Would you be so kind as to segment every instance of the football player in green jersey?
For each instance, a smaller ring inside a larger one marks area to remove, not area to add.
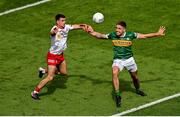
[[[125,68],[128,70],[133,81],[134,86],[138,95],[145,96],[146,94],[141,90],[140,89],[140,85],[139,80],[137,74],[137,66],[135,61],[133,57],[132,46],[132,40],[137,39],[143,39],[155,37],[164,36],[165,34],[165,27],[163,26],[160,27],[158,31],[154,33],[144,34],[133,32],[127,32],[126,29],[126,24],[124,21],[120,21],[116,24],[116,28],[115,31],[108,34],[104,34],[94,31],[92,27],[90,25],[87,30],[89,33],[91,35],[97,38],[102,39],[111,39],[112,41],[114,54],[114,58],[112,66],[112,78],[115,94],[116,107],[120,107],[121,103],[121,93],[119,89],[119,80],[118,78],[121,71]]]

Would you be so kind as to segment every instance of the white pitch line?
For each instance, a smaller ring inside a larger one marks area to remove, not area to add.
[[[137,111],[151,106],[157,104],[161,103],[161,102],[169,100],[180,96],[180,93],[178,93],[173,95],[157,100],[149,103],[148,103],[144,105],[138,106],[140,107],[133,108],[129,110],[124,111],[120,113],[112,115],[113,116],[120,116],[124,115]]]
[[[0,13],[0,16],[11,13],[17,11],[28,8],[34,6],[45,3],[45,2],[49,2],[51,0],[44,0],[30,4],[28,4],[24,6],[12,9],[5,11]]]

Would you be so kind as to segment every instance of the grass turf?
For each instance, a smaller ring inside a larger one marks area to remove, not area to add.
[[[179,97],[172,100],[170,100],[166,102],[164,102],[160,104],[150,107],[146,109],[142,110],[126,115],[127,116],[141,116],[145,115],[154,116],[169,116],[167,115],[174,116],[179,116],[180,114],[180,109],[177,107],[179,107],[180,99]]]
[[[50,45],[49,32],[54,23],[54,17],[58,12],[65,14],[69,23],[86,23],[90,24],[98,31],[108,33],[114,30],[115,23],[121,19],[126,21],[128,25],[128,30],[146,33],[156,31],[161,24],[167,27],[167,32],[165,37],[138,41],[134,41],[133,49],[139,72],[139,77],[141,81],[141,87],[149,95],[145,97],[141,97],[135,94],[131,80],[127,71],[123,71],[120,75],[120,84],[122,91],[122,106],[119,110],[120,112],[173,94],[179,92],[179,84],[180,69],[179,58],[180,58],[178,42],[180,37],[178,34],[180,21],[177,20],[180,14],[178,12],[179,0],[169,0],[159,1],[149,0],[143,1],[137,0],[105,1],[107,0],[99,1],[94,0],[90,1],[84,1],[80,0],[76,1],[71,0],[67,1],[52,0],[51,2],[6,15],[0,17],[0,30],[1,34],[0,51],[0,61],[1,65],[0,76],[0,104],[0,115],[111,115],[117,112],[112,96],[111,67],[113,54],[111,41],[97,40],[82,31],[70,31],[68,39],[68,48],[65,53],[65,55],[68,65],[68,69],[69,77],[64,77],[58,76],[42,90],[41,95],[42,100],[38,101],[31,100],[30,93],[36,84],[41,80],[37,78],[37,70],[39,66],[46,66],[45,57]],[[105,16],[105,21],[98,25],[92,22],[92,14],[97,11],[102,12]],[[17,3],[13,0],[11,7],[7,4],[0,8],[1,11],[10,8],[23,5]],[[179,110],[170,110],[169,116],[174,114]],[[4,4],[4,1],[1,1],[0,5]],[[30,3],[35,1],[27,0]],[[146,112],[141,115],[148,115]],[[150,112],[155,111],[150,109]]]

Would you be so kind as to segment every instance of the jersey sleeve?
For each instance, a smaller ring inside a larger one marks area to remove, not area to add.
[[[57,26],[56,25],[52,27],[50,31],[51,33]]]
[[[109,34],[106,34],[106,39],[109,39]]]
[[[73,26],[69,24],[66,24],[67,31],[68,30],[72,30],[73,28]]]
[[[114,32],[106,34],[107,39],[112,39],[113,37]]]
[[[137,39],[138,37],[136,32],[132,32],[132,37],[133,39]]]

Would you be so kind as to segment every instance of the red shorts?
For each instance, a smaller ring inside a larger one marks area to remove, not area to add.
[[[50,65],[54,65],[55,66],[60,64],[64,61],[64,57],[63,53],[59,55],[53,54],[52,54],[49,52],[48,51],[47,58],[47,64]]]

